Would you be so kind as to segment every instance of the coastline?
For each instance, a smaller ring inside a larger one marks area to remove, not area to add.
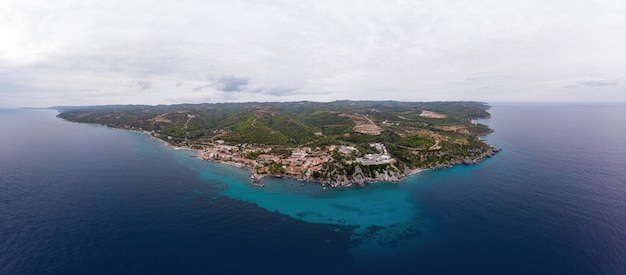
[[[195,157],[203,161],[209,161],[227,165],[247,170],[249,172],[251,183],[258,187],[265,187],[261,181],[265,178],[284,178],[302,182],[314,183],[318,183],[323,187],[329,186],[334,188],[360,186],[381,182],[394,183],[399,183],[406,178],[424,171],[449,168],[456,165],[471,165],[476,164],[487,158],[491,157],[502,149],[491,146],[490,150],[484,153],[480,157],[473,159],[469,159],[459,160],[451,163],[430,168],[420,168],[408,169],[388,174],[379,174],[377,178],[369,177],[364,177],[359,180],[346,180],[340,181],[312,179],[303,176],[299,177],[284,173],[272,174],[258,174],[255,169],[244,164],[233,161],[218,159],[211,159],[205,156],[205,149],[196,149],[185,146],[179,146],[172,144],[167,141],[157,137],[152,132],[143,130],[129,129],[112,127],[105,125],[96,124],[107,128],[130,131],[146,135],[159,141],[167,147],[173,148],[175,150],[187,150],[195,153]],[[67,122],[74,122],[68,120],[62,119]]]
[[[196,149],[185,146],[177,146],[155,136],[150,131],[131,129],[118,128],[105,125],[100,125],[107,128],[130,131],[146,135],[159,141],[167,147],[173,148],[175,150],[185,150],[192,151],[196,154],[195,157],[203,161],[214,162],[227,165],[238,168],[245,169],[249,172],[251,183],[258,187],[265,187],[261,181],[265,178],[283,178],[303,182],[314,183],[318,183],[323,187],[329,186],[335,188],[362,186],[369,184],[380,183],[400,183],[403,179],[427,170],[435,170],[449,168],[458,165],[471,165],[476,164],[487,158],[492,156],[501,151],[501,149],[492,146],[490,151],[486,152],[478,158],[472,159],[459,160],[451,163],[430,168],[422,168],[406,169],[390,175],[385,174],[378,178],[366,177],[359,181],[343,181],[321,180],[295,176],[284,173],[276,174],[258,174],[255,169],[244,164],[232,161],[217,159],[211,159],[205,156],[203,149]]]
[[[435,160],[424,161],[415,163],[399,161],[398,155],[389,154],[385,142],[372,142],[368,144],[375,151],[369,154],[362,153],[350,143],[337,143],[313,148],[302,144],[294,147],[282,148],[280,153],[274,153],[273,146],[252,143],[230,144],[221,139],[195,144],[186,137],[175,141],[169,136],[154,131],[147,131],[135,126],[94,123],[89,124],[101,125],[112,129],[127,130],[148,135],[161,141],[167,146],[177,150],[183,149],[193,151],[195,157],[205,161],[212,161],[248,170],[251,182],[257,186],[263,187],[261,180],[266,177],[279,178],[286,178],[303,182],[315,182],[323,186],[340,187],[363,186],[368,184],[380,182],[397,183],[410,176],[426,170],[433,170],[447,168],[460,164],[467,165],[472,165],[492,156],[502,150],[491,145],[474,148],[469,154],[459,155],[454,155],[450,158],[442,158],[449,152],[445,151],[440,154],[440,139],[447,140],[443,137],[432,132],[419,133],[435,139],[435,145],[428,147],[426,153],[431,157],[436,154]],[[464,145],[465,139],[457,139],[454,143]],[[414,150],[426,150],[412,147],[398,147]],[[63,121],[81,123],[63,118],[58,115]],[[187,121],[194,116],[187,115]],[[478,140],[482,141],[479,134]],[[472,120],[474,126],[476,121]]]
[[[337,182],[331,181],[317,180],[303,177],[299,177],[286,174],[262,174],[256,173],[255,169],[244,164],[231,161],[212,159],[210,159],[203,157],[204,152],[200,149],[193,149],[186,147],[181,147],[175,146],[163,141],[165,143],[172,147],[177,148],[192,150],[198,153],[196,157],[203,161],[214,162],[248,170],[251,181],[256,187],[264,187],[264,184],[260,181],[265,178],[284,178],[302,182],[317,183],[323,187],[328,186],[335,188],[346,187],[363,186],[367,184],[380,183],[399,183],[406,178],[428,170],[435,170],[449,168],[458,165],[471,165],[476,164],[487,158],[491,157],[501,150],[501,149],[493,147],[494,151],[490,151],[491,153],[486,154],[478,159],[474,159],[470,162],[464,161],[460,161],[447,165],[430,168],[414,168],[404,172],[397,173],[392,180],[381,180],[377,178],[366,178],[365,181],[357,182],[347,182],[347,184],[334,184]]]

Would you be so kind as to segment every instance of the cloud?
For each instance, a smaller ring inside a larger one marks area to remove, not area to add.
[[[199,92],[210,88],[214,88],[214,90],[225,93],[236,94],[260,94],[277,97],[292,96],[290,95],[301,94],[296,88],[279,86],[267,87],[255,84],[249,76],[242,76],[226,75],[217,78],[209,83],[197,86],[192,89],[192,92]],[[228,97],[231,98],[239,98],[237,97]]]
[[[294,88],[288,88],[284,87],[286,88],[272,88],[264,90],[262,90],[262,94],[263,93],[274,96],[282,96],[298,94],[296,89]]]
[[[290,96],[297,95],[302,95],[306,93],[303,93],[303,92],[291,87],[271,87],[267,88],[257,87],[246,90],[246,92],[256,94],[261,94],[278,97]]]
[[[601,87],[613,87],[618,85],[620,81],[618,80],[620,79],[585,79],[583,80],[577,80],[563,86],[563,88],[582,88],[586,87],[590,88]]]
[[[245,87],[249,82],[249,77],[243,77],[235,76],[229,75],[231,76],[222,76],[215,82],[215,86],[217,90],[227,92],[241,92],[245,91]]]
[[[152,88],[152,86],[153,86],[151,82],[142,80],[138,80],[135,84],[135,87],[140,91],[146,90]]]
[[[207,88],[215,86],[212,84],[206,84],[204,85],[197,86],[193,88],[192,89],[193,92],[198,92],[202,91]]]
[[[406,1],[398,3],[381,0],[371,0],[365,5],[350,1],[244,1],[192,1],[183,5],[175,1],[160,1],[158,6],[147,0],[74,1],[62,0],[37,4],[19,0],[2,0],[0,6],[0,89],[4,105],[23,105],[23,98],[33,98],[32,106],[44,106],[50,102],[74,101],[95,87],[111,96],[94,98],[89,104],[120,103],[169,103],[171,98],[188,99],[191,103],[205,100],[262,101],[359,99],[426,100],[548,100],[561,97],[562,88],[593,87],[608,90],[600,95],[580,94],[570,100],[614,101],[623,99],[624,80],[618,81],[626,70],[626,5],[623,0],[589,1],[585,0],[557,1],[528,0],[524,1]],[[599,77],[586,79],[580,77],[591,74]]]

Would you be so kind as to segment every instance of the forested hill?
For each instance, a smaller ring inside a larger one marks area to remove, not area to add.
[[[471,102],[431,102],[357,101],[337,101],[327,103],[309,102],[267,103],[232,103],[161,105],[156,106],[140,105],[119,105],[68,107],[53,107],[61,112],[58,116],[69,121],[100,124],[118,128],[131,128],[157,132],[172,137],[174,141],[187,136],[188,140],[212,138],[219,132],[226,140],[249,143],[276,144],[300,144],[317,140],[321,137],[341,140],[345,134],[355,135],[355,125],[367,118],[376,125],[382,128],[385,136],[406,135],[421,129],[441,132],[440,126],[462,126],[474,134],[485,134],[490,130],[480,125],[472,125],[469,119],[489,117],[488,107],[485,103]],[[434,112],[447,116],[444,118],[434,118],[419,115],[424,111]],[[189,115],[195,116],[188,123]],[[223,136],[225,130],[228,134]]]
[[[481,159],[485,152],[491,151],[491,147],[477,138],[492,131],[486,126],[474,123],[473,119],[489,117],[488,104],[477,102],[407,102],[385,101],[337,101],[324,103],[307,101],[282,103],[230,103],[163,105],[154,106],[142,105],[120,105],[77,107],[54,107],[60,111],[58,117],[70,121],[105,125],[111,127],[144,131],[175,145],[200,149],[215,145],[217,140],[222,144],[239,145],[272,146],[273,152],[288,151],[305,146],[316,148],[330,145],[349,146],[359,153],[351,158],[378,152],[369,145],[380,142],[386,146],[385,152],[394,159],[393,163],[412,168],[423,167],[440,167],[470,159]]]

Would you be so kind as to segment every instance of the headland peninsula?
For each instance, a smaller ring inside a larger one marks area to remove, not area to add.
[[[474,164],[501,150],[485,143],[480,137],[492,131],[485,125],[476,123],[474,119],[489,118],[488,105],[480,102],[409,102],[387,101],[352,101],[312,102],[304,101],[277,103],[221,103],[162,105],[124,105],[53,107],[59,111],[58,117],[68,121],[104,125],[109,127],[140,131],[160,139],[174,146],[196,150],[202,159],[222,162],[250,169],[252,181],[258,186],[263,186],[260,180],[263,176],[286,177],[304,181],[312,181],[335,187],[362,185],[374,182],[397,182],[405,176],[420,170],[445,168],[458,164]]]

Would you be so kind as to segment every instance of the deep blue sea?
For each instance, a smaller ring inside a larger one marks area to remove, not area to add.
[[[380,183],[362,187],[325,190],[312,182],[305,185],[285,179],[265,179],[266,188],[257,188],[250,184],[248,171],[226,165],[198,160],[193,152],[169,147],[162,142],[141,133],[61,121],[54,110],[0,110],[0,274],[104,274],[283,273],[466,274],[626,274],[626,104],[509,104],[497,103],[490,111],[492,118],[479,121],[489,125],[495,132],[483,138],[504,151],[479,164],[418,173],[397,184]]]

